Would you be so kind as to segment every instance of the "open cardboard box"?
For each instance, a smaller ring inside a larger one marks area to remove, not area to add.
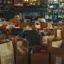
[[[38,52],[35,53],[34,52],[32,53],[31,54],[31,64],[49,64],[49,51],[47,50],[48,51],[44,53],[43,51],[42,53],[40,52],[36,53]],[[40,48],[40,46],[35,46],[35,48]]]

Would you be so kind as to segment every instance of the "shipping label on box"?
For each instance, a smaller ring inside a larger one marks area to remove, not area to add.
[[[62,63],[62,59],[61,58],[56,56],[56,64],[61,64]]]

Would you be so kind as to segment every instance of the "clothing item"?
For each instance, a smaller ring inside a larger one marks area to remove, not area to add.
[[[30,41],[29,42],[29,46],[39,45],[40,43],[39,37],[37,32],[33,30],[28,30],[24,31],[24,32],[26,40]]]

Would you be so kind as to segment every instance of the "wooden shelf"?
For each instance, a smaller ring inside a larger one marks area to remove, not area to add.
[[[23,4],[19,4],[21,3],[17,4],[14,4],[14,6],[16,6],[19,7],[17,6],[23,7]]]
[[[4,12],[14,12],[14,10],[4,10]]]
[[[14,7],[16,11],[44,11],[48,8],[36,7],[16,7],[18,6]]]

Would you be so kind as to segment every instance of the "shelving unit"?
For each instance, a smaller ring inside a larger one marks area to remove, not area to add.
[[[58,17],[61,18],[64,22],[64,1],[62,2],[60,2],[59,5]]]
[[[13,8],[13,0],[0,0],[0,18],[6,18],[6,20],[8,20],[11,18],[15,15],[13,14],[14,13],[14,8]],[[12,13],[10,14],[10,13]],[[11,14],[12,14],[12,15]],[[8,15],[9,15],[9,16]],[[8,16],[8,17],[7,17]]]
[[[0,17],[5,18],[7,19],[5,20],[9,20],[9,19],[14,17],[14,15],[18,13],[18,14],[21,13],[22,15],[22,12],[24,16],[26,16],[31,17],[29,16],[33,17],[32,16],[44,17],[47,11],[47,6],[48,0],[34,0],[32,3],[32,0],[29,1],[31,2],[27,3],[23,3],[23,6],[16,6],[13,4],[22,4],[22,0],[0,0]],[[29,13],[29,14],[26,13],[30,12]]]
[[[36,0],[36,2],[33,2],[30,0],[30,2],[27,3],[25,2],[25,3],[23,3],[23,6],[14,6],[14,9],[15,9],[15,14],[18,14],[21,13],[24,16],[32,17],[32,16],[44,17],[47,11],[47,0]],[[18,0],[19,3],[19,0]],[[29,0],[28,1],[29,1]]]
[[[56,20],[56,22],[62,20],[64,21],[64,1],[62,0],[63,1],[58,0],[57,2],[52,0],[53,1],[48,1],[48,11],[47,15],[48,15],[50,19],[50,16],[52,20]]]

